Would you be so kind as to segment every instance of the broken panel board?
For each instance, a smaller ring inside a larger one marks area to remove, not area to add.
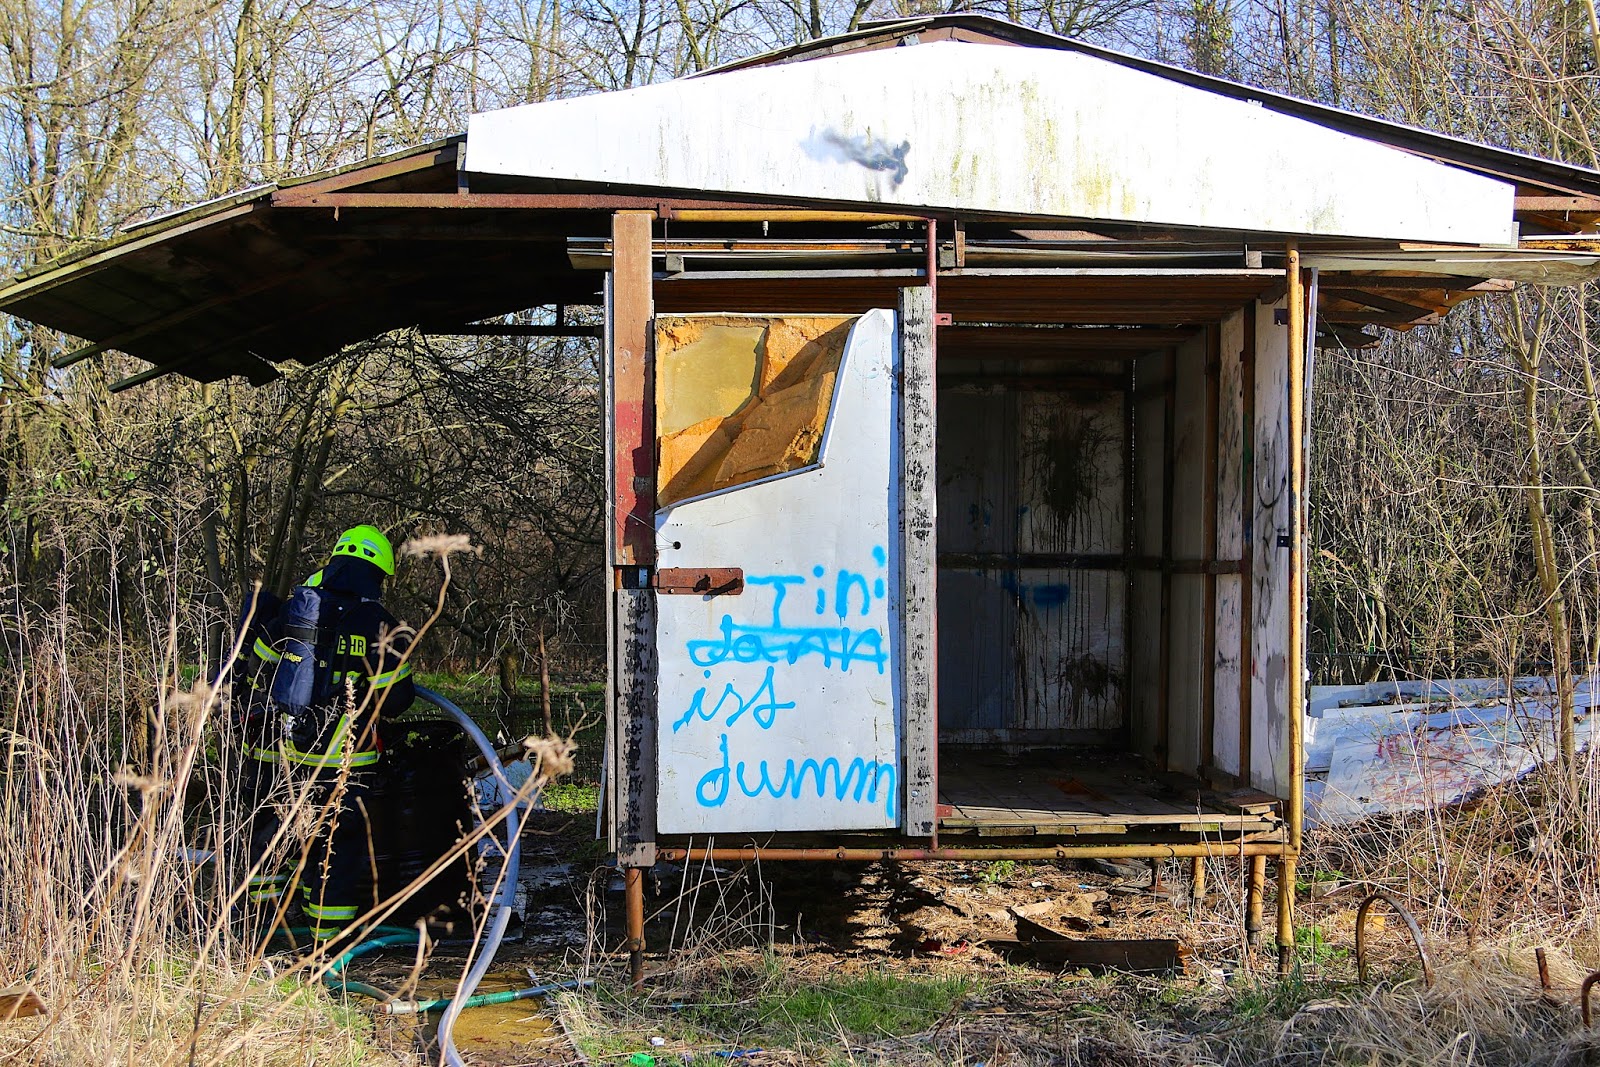
[[[657,424],[659,431],[659,502],[670,504],[816,464],[843,350],[852,317],[802,316],[755,321],[747,317],[693,315],[657,317]]]
[[[946,744],[1024,744],[1107,743],[1117,740],[1123,725],[1125,583],[1118,564],[1123,541],[1122,396],[1115,392],[1090,393],[1057,389],[1044,374],[1019,377],[1011,361],[989,361],[984,370],[1004,381],[1026,380],[1028,388],[986,383],[966,374],[940,391],[939,479],[940,739]],[[1101,369],[1098,361],[1082,360],[1071,369]],[[1102,557],[1100,563],[1074,563],[1077,557]]]
[[[1221,324],[1219,375],[1217,493],[1217,557],[1221,560],[1240,560],[1244,548],[1243,499],[1243,475],[1244,467],[1242,374],[1245,336],[1243,311],[1228,314]],[[1222,573],[1216,577],[1216,653],[1214,681],[1214,728],[1212,750],[1214,767],[1227,774],[1240,775],[1240,687],[1242,604],[1242,580],[1239,574]]]
[[[900,823],[899,511],[895,318],[889,311],[871,311],[853,322],[843,347],[815,463],[680,502],[657,511],[657,542],[661,568],[742,568],[744,585],[739,593],[658,596],[659,720],[658,831],[667,834],[892,828]],[[789,454],[794,441],[762,432],[774,455]],[[672,341],[658,334],[658,359],[670,366]],[[751,317],[742,326],[776,330],[773,320]],[[807,433],[811,421],[796,419],[795,435]],[[728,360],[737,375],[749,370],[739,359]]]
[[[1288,326],[1278,324],[1275,313],[1288,305],[1284,300],[1275,305],[1256,304],[1254,452],[1249,503],[1253,513],[1252,598],[1253,625],[1250,784],[1278,797],[1289,796],[1290,766],[1288,708],[1290,602],[1289,597],[1291,502],[1289,487],[1292,451],[1299,443],[1290,440],[1288,402]]]

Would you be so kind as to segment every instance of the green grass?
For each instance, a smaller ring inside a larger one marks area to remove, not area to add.
[[[639,1050],[651,1052],[659,1063],[719,1064],[729,1062],[712,1054],[736,1048],[793,1049],[809,1064],[847,1063],[851,1046],[925,1032],[936,1026],[978,989],[974,977],[906,976],[879,969],[855,975],[809,980],[794,973],[786,961],[769,958],[761,968],[740,968],[694,985],[695,996],[673,1012],[650,1011],[644,1019],[634,1014],[641,1006],[623,991],[596,990],[591,1000],[574,997],[567,1001],[587,1022],[575,1036],[582,1051],[593,1059],[625,1059]],[[650,1036],[665,1038],[665,1046],[650,1046]]]
[[[595,784],[556,782],[546,787],[541,794],[541,801],[546,810],[567,814],[592,814],[597,810],[599,799],[599,786]]]

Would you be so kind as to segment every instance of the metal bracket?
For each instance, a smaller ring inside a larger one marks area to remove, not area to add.
[[[655,573],[654,586],[659,594],[701,595],[706,596],[737,595],[743,591],[745,583],[742,567],[728,568],[661,568]]]

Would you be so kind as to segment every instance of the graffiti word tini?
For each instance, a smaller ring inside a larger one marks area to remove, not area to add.
[[[809,657],[821,657],[824,666],[846,671],[859,662],[873,665],[881,675],[887,671],[888,653],[882,630],[875,626],[856,628],[850,621],[871,615],[875,605],[887,598],[887,588],[883,574],[888,558],[882,546],[872,549],[878,573],[872,577],[840,568],[829,583],[826,567],[814,566],[810,580],[802,575],[752,576],[746,579],[746,586],[770,586],[774,591],[771,619],[760,623],[735,622],[731,615],[723,615],[717,638],[688,641],[686,647],[691,663],[703,668],[726,663],[797,663]],[[809,625],[792,616],[804,608],[788,607],[791,590],[803,596],[809,586],[814,616],[836,616],[837,624]]]

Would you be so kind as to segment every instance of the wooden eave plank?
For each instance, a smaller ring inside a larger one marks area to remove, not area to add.
[[[266,210],[265,193],[261,193],[261,200],[235,205],[211,214],[166,226],[141,231],[40,267],[36,271],[19,277],[0,291],[0,310],[8,310],[20,302],[67,282],[79,280],[123,258],[172,240],[179,236],[216,226]]]

